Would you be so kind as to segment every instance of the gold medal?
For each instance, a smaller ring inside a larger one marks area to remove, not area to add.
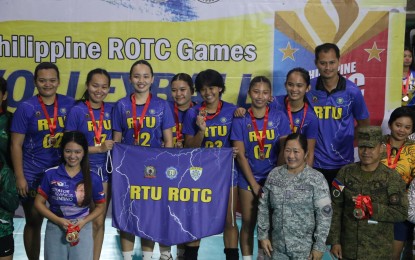
[[[263,160],[265,159],[265,153],[262,151],[260,151],[259,156],[260,159]]]
[[[101,143],[95,143],[96,148],[97,147],[100,147],[101,145]]]
[[[203,117],[206,117],[207,115],[207,110],[205,109],[200,109],[199,111],[199,115]]]
[[[79,233],[76,231],[72,231],[74,232],[70,232],[66,234],[66,241],[70,243],[73,243],[78,241],[79,239]]]
[[[48,142],[50,146],[54,146],[56,144],[57,140],[54,136],[50,136],[48,140]]]
[[[409,99],[408,95],[406,95],[401,99],[405,102],[407,102]]]
[[[176,143],[175,147],[178,148],[183,148],[183,144],[182,141],[176,141]]]

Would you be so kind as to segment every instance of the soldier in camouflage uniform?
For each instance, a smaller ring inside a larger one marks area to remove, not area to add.
[[[258,238],[267,255],[272,256],[272,259],[321,259],[326,249],[326,240],[330,227],[332,211],[329,188],[323,175],[319,172],[306,165],[307,147],[307,140],[302,134],[294,133],[287,136],[284,152],[285,165],[275,168],[271,171],[263,188],[263,194],[260,199],[258,214]],[[272,234],[272,243],[269,239],[270,230]]]
[[[16,188],[14,174],[11,168],[10,160],[9,139],[10,141],[9,134],[10,114],[6,110],[7,107],[3,101],[7,96],[6,87],[6,81],[0,76],[0,258],[8,259],[12,259],[14,251],[13,226],[13,220],[14,212],[17,208],[19,204],[19,201]]]
[[[408,201],[405,191],[405,183],[397,173],[380,162],[382,133],[381,128],[376,126],[359,127],[357,135],[358,141],[358,150],[360,162],[347,165],[341,169],[332,184],[333,219],[327,243],[332,245],[331,252],[337,257],[343,259],[391,259],[394,222],[406,220],[408,213]],[[364,201],[359,200],[362,196],[366,197]]]

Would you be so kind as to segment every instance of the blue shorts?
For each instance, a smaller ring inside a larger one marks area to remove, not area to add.
[[[21,197],[19,194],[20,201],[23,202],[34,202],[34,200],[37,194],[37,190],[41,182],[42,178],[38,178],[40,179],[36,179],[32,180],[26,179],[28,186],[28,193],[27,197]],[[43,178],[43,175],[42,176]]]
[[[239,173],[238,184],[238,188],[245,190],[249,190],[250,191],[252,190],[246,178],[242,172],[240,175]],[[265,177],[258,180],[257,179],[257,183],[259,183],[262,187],[265,184],[266,178],[267,177]]]
[[[407,241],[412,235],[414,224],[413,224],[408,221],[403,221],[405,222],[398,222],[394,223],[394,240],[401,241]]]

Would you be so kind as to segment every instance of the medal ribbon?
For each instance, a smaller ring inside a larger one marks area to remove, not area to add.
[[[211,115],[207,115],[204,117],[204,121],[210,120],[217,116],[220,112],[222,107],[222,101],[219,101],[218,104],[217,109],[215,113],[216,114]],[[200,106],[199,110],[206,110],[206,104],[207,103],[203,102],[201,108]]]
[[[55,131],[57,127],[57,121],[58,103],[57,96],[55,96],[54,103],[54,110],[53,121],[51,121],[51,119],[49,115],[45,105],[40,95],[38,95],[38,100],[45,115],[46,119],[48,123],[50,133],[50,137],[52,137],[52,139],[55,135]]]
[[[66,233],[66,239],[70,244],[71,248],[72,246],[76,246],[79,242],[79,234],[80,230],[79,226],[75,226],[71,224],[69,224]]]
[[[264,118],[262,133],[262,137],[259,133],[258,126],[256,120],[256,119],[253,113],[252,108],[249,108],[248,111],[250,115],[254,129],[256,137],[258,142],[260,153],[260,154],[264,154],[264,148],[266,136],[266,130],[268,123],[269,112],[269,108],[267,105]]]
[[[176,128],[176,142],[181,142],[183,137],[182,132],[180,128],[179,115],[179,111],[177,103],[174,103],[174,112]],[[191,101],[190,104],[189,108],[193,106],[193,104]]]
[[[288,100],[288,95],[285,100],[287,110],[290,123],[290,128],[293,133],[294,133],[294,124],[291,110],[291,106]],[[308,108],[308,103],[306,102],[304,102],[303,115],[302,121],[300,126],[297,130],[297,132],[302,129],[305,119]]]
[[[401,152],[403,148],[404,144],[401,146],[395,156],[393,163],[391,162],[392,160],[391,156],[392,154],[392,150],[390,142],[389,141],[386,145],[387,151],[387,157],[388,167],[392,169],[395,169],[397,165],[397,163],[399,159]]]
[[[145,105],[141,114],[141,116],[139,120],[139,124],[137,124],[137,119],[136,102],[136,98],[134,93],[132,96],[132,115],[134,130],[134,136],[133,136],[137,144],[138,144],[139,137],[139,133],[141,130],[143,123],[144,117],[148,109],[150,103],[151,97],[151,93],[149,93],[148,97],[147,97]]]
[[[89,101],[90,100],[86,100],[85,102],[88,108],[89,114],[91,118],[94,132],[94,135],[95,143],[99,145],[101,144],[101,137],[103,124],[104,112],[104,102],[101,103],[100,111],[100,115],[98,128],[97,128],[95,119],[94,115],[93,110]]]
[[[403,88],[402,91],[405,96],[408,94],[409,86],[410,77],[411,73],[411,71],[409,68],[406,78],[406,82],[404,86],[403,84]]]
[[[368,196],[358,195],[356,199],[355,205],[355,209],[359,209],[361,210],[363,215],[362,216],[360,219],[369,219],[373,213],[373,207],[370,196]]]

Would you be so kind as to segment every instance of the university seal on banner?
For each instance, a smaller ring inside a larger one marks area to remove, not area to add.
[[[166,170],[166,177],[171,180],[176,178],[178,174],[178,172],[176,168],[172,167],[168,167]]]
[[[145,173],[144,177],[147,178],[155,178],[156,176],[156,170],[154,166],[146,166],[145,169]]]
[[[203,168],[199,167],[191,167],[190,170],[190,174],[193,180],[196,181],[200,178],[202,174]]]

